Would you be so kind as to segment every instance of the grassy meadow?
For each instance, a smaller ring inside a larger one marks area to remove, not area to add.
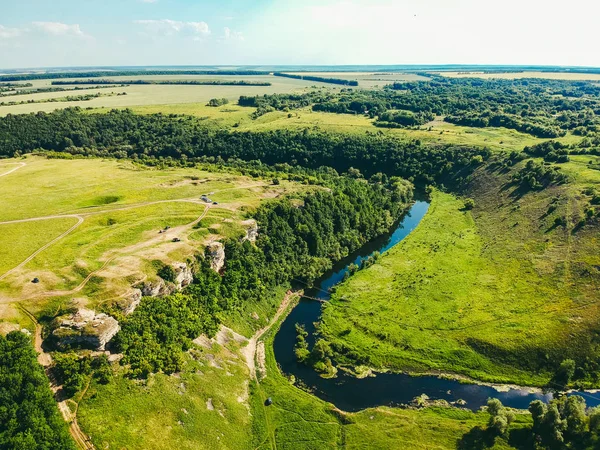
[[[79,403],[78,422],[98,448],[126,448],[130,450],[189,449],[251,449],[251,420],[248,403],[248,370],[239,351],[240,344],[233,340],[225,345],[208,341],[203,345],[195,345],[189,353],[184,371],[173,375],[156,374],[142,383],[125,377],[121,369],[117,371],[110,383],[105,385],[93,382]]]
[[[477,205],[473,211],[464,211],[462,200],[449,194],[434,192],[430,209],[420,225],[407,239],[384,255],[378,264],[360,272],[339,287],[323,313],[321,330],[327,339],[361,355],[361,363],[381,369],[416,372],[446,372],[463,374],[484,381],[541,385],[549,380],[552,364],[568,355],[583,354],[594,351],[592,335],[599,312],[595,299],[599,277],[580,277],[587,266],[591,270],[600,263],[591,229],[574,232],[572,222],[583,206],[576,203],[575,192],[564,192],[565,200],[552,215],[546,213],[552,196],[560,193],[556,190],[517,197],[512,189],[496,184],[488,174],[480,174],[480,183],[473,195]],[[552,226],[555,215],[571,213],[567,229]]]
[[[0,218],[0,303],[5,304],[20,301],[36,312],[57,300],[67,302],[76,297],[78,303],[92,306],[118,298],[129,291],[135,282],[156,276],[152,261],[160,260],[166,263],[184,261],[202,249],[206,243],[224,237],[244,235],[242,223],[248,210],[258,206],[260,202],[303,187],[284,181],[278,186],[273,186],[270,180],[253,179],[228,173],[219,173],[190,168],[154,169],[123,161],[92,159],[61,160],[30,156],[18,160],[26,165],[0,179],[4,203]],[[199,199],[204,193],[219,205],[207,205]],[[162,234],[157,233],[168,225],[171,229]],[[39,278],[39,284],[31,283],[32,278]],[[0,309],[0,318],[7,318]],[[4,167],[16,167],[5,162]],[[9,316],[14,320],[14,309]]]

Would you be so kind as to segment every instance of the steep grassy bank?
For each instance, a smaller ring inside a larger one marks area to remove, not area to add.
[[[487,381],[540,385],[547,383],[562,360],[568,357],[577,360],[579,384],[597,385],[599,350],[596,343],[598,308],[595,300],[600,282],[600,257],[597,252],[597,219],[592,218],[582,227],[579,221],[591,198],[583,193],[590,181],[575,181],[532,193],[511,182],[510,175],[491,165],[478,171],[467,193],[476,200],[473,211],[465,210],[463,201],[449,194],[434,191],[432,205],[426,217],[412,235],[380,259],[379,263],[359,273],[341,285],[324,311],[321,332],[335,346],[340,363],[365,365],[396,370],[454,372]]]

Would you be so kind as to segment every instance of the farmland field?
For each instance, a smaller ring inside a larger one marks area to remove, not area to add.
[[[126,96],[102,97],[82,102],[41,103],[10,106],[0,106],[0,116],[40,111],[52,111],[56,109],[77,106],[84,108],[114,108],[145,105],[165,105],[187,103],[197,103],[204,104],[213,98],[226,98],[232,101],[237,100],[240,95],[256,95],[301,92],[313,86],[331,88],[332,85],[272,76],[210,76],[206,75],[188,76],[178,76],[157,75],[153,76],[107,77],[101,79],[121,81],[134,80],[193,80],[210,81],[217,80],[259,82],[270,82],[272,86],[230,86],[218,85],[214,86],[198,85],[131,85],[123,87],[42,93],[1,97],[0,101],[17,101],[38,100],[63,97],[67,94],[90,94],[112,92],[126,93]],[[52,87],[51,82],[60,80],[34,80],[32,89]],[[61,88],[75,87],[75,85],[60,85]],[[74,81],[78,79],[66,79],[61,81]]]

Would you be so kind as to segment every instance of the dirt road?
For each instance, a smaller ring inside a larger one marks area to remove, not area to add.
[[[256,362],[257,344],[260,339],[279,319],[286,310],[290,303],[293,297],[298,295],[296,292],[288,291],[285,296],[276,313],[271,320],[268,325],[256,331],[254,335],[249,339],[248,343],[241,351],[246,359],[246,363],[250,371],[250,375],[254,380],[258,381],[256,373]]]
[[[20,162],[22,163],[7,163],[10,164],[16,164],[19,166],[17,167],[12,169],[7,172],[0,174],[0,177],[6,176],[16,171],[25,166],[26,166],[26,163]]]

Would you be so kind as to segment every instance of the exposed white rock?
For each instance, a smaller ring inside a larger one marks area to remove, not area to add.
[[[247,240],[251,242],[255,242],[257,240],[258,236],[258,231],[259,231],[257,222],[253,219],[250,219],[243,222],[242,223],[246,230],[246,235],[243,240]]]
[[[177,289],[180,290],[192,283],[194,278],[194,275],[191,268],[185,263],[176,263],[173,265],[174,271],[175,269],[176,277],[174,283]]]
[[[141,290],[143,296],[148,297],[157,297],[164,296],[172,294],[175,290],[175,285],[165,283],[163,279],[159,279],[153,282],[146,282],[142,285]]]
[[[52,335],[56,339],[59,346],[64,347],[73,346],[104,350],[105,346],[117,333],[120,329],[120,325],[116,319],[103,313],[97,314],[92,310],[82,308],[72,314],[58,318],[58,326],[53,330]]]
[[[225,262],[225,256],[224,247],[222,243],[218,242],[214,242],[208,245],[208,250],[212,269],[216,271],[216,272],[220,272],[224,266]]]
[[[127,315],[133,313],[140,303],[142,298],[142,289],[134,288],[124,299],[119,302],[119,304],[122,309],[124,314]]]

